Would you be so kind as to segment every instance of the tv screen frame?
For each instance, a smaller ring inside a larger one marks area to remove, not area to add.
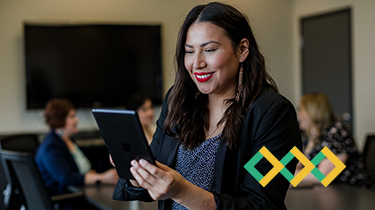
[[[66,98],[72,101],[76,108],[110,108],[123,107],[128,98],[134,94],[142,94],[150,97],[155,105],[161,105],[163,96],[162,85],[162,58],[161,25],[157,24],[140,25],[122,24],[57,24],[29,23],[25,22],[24,28],[25,71],[26,79],[26,106],[28,110],[35,109],[44,109],[46,102],[53,98]]]

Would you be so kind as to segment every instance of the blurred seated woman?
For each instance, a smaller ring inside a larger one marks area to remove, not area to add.
[[[337,118],[326,95],[319,93],[311,93],[303,96],[300,102],[300,107],[298,113],[299,126],[303,133],[302,139],[303,143],[305,156],[311,161],[325,146],[346,165],[346,168],[337,176],[333,182],[345,183],[355,185],[361,188],[370,189],[375,189],[375,186],[369,174],[364,168],[363,158],[359,154],[353,138],[348,128],[341,122]],[[325,158],[316,166],[325,176],[331,172],[335,167],[329,159]],[[310,173],[303,179],[301,183],[307,182],[314,183],[321,183],[315,176]],[[304,166],[299,162],[297,166],[296,175]]]
[[[139,94],[135,94],[130,97],[125,106],[127,110],[133,110],[137,112],[144,131],[147,140],[149,144],[151,143],[153,135],[156,129],[156,125],[155,127],[153,120],[154,114],[153,104],[150,98],[144,95]]]
[[[79,186],[98,183],[115,184],[119,178],[114,168],[110,169],[103,173],[98,173],[91,169],[91,165],[89,161],[82,152],[72,138],[72,136],[78,132],[77,125],[79,120],[74,107],[72,103],[65,99],[54,99],[47,102],[44,115],[46,124],[47,123],[51,130],[46,136],[36,152],[36,161],[46,185],[47,188],[52,195],[61,194],[68,192],[67,186]]]

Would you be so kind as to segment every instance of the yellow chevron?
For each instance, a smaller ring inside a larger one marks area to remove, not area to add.
[[[320,182],[326,187],[346,168],[346,167],[327,147],[324,147],[321,151],[336,167]]]
[[[300,152],[300,150],[296,147],[294,146],[290,151],[304,166],[304,167],[290,182],[295,188],[315,167],[314,164],[311,163],[304,154]]]
[[[259,182],[264,188],[284,167],[274,155],[264,146],[258,151],[274,166]]]

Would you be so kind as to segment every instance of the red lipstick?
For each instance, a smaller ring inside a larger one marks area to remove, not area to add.
[[[206,72],[195,72],[194,74],[197,81],[200,82],[205,82],[207,81],[213,76],[214,72],[210,73]]]

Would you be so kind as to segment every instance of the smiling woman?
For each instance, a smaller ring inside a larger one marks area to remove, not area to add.
[[[186,51],[185,58],[185,66],[200,92],[204,94],[213,94],[210,96],[216,96],[228,98],[233,98],[237,87],[238,74],[239,64],[245,60],[249,53],[249,42],[247,39],[243,39],[240,44],[241,46],[235,48],[234,50],[230,38],[224,34],[226,34],[223,28],[209,22],[199,22],[190,26],[190,27],[187,33],[187,38],[185,46]]]
[[[140,200],[144,201],[159,200],[159,209],[170,209],[174,210],[187,209],[286,209],[284,201],[289,185],[289,181],[278,175],[264,188],[245,170],[244,165],[264,146],[280,160],[294,147],[301,149],[301,139],[296,115],[293,105],[285,98],[279,94],[275,83],[266,71],[263,57],[259,50],[250,26],[245,16],[232,6],[215,2],[204,5],[198,5],[189,12],[180,30],[176,50],[177,71],[174,85],[167,93],[160,116],[157,122],[157,129],[150,146],[157,161],[157,167],[144,160],[130,162],[132,166],[130,170],[135,180],[119,179],[114,194],[114,200]],[[273,167],[265,160],[260,160],[256,168],[264,175]],[[287,166],[289,171],[294,172],[297,161],[293,159]]]
[[[46,122],[51,129],[50,133],[46,135],[41,145],[39,145],[36,155],[36,161],[45,183],[48,190],[51,195],[63,194],[69,192],[68,187],[69,185],[80,186],[87,184],[93,184],[100,182],[111,184],[115,184],[118,178],[115,169],[111,169],[103,173],[97,173],[91,169],[91,165],[89,161],[82,152],[72,138],[72,136],[78,132],[77,124],[79,120],[74,107],[72,103],[65,99],[53,99],[47,102],[44,116]],[[79,206],[73,205],[72,208],[80,209]]]

